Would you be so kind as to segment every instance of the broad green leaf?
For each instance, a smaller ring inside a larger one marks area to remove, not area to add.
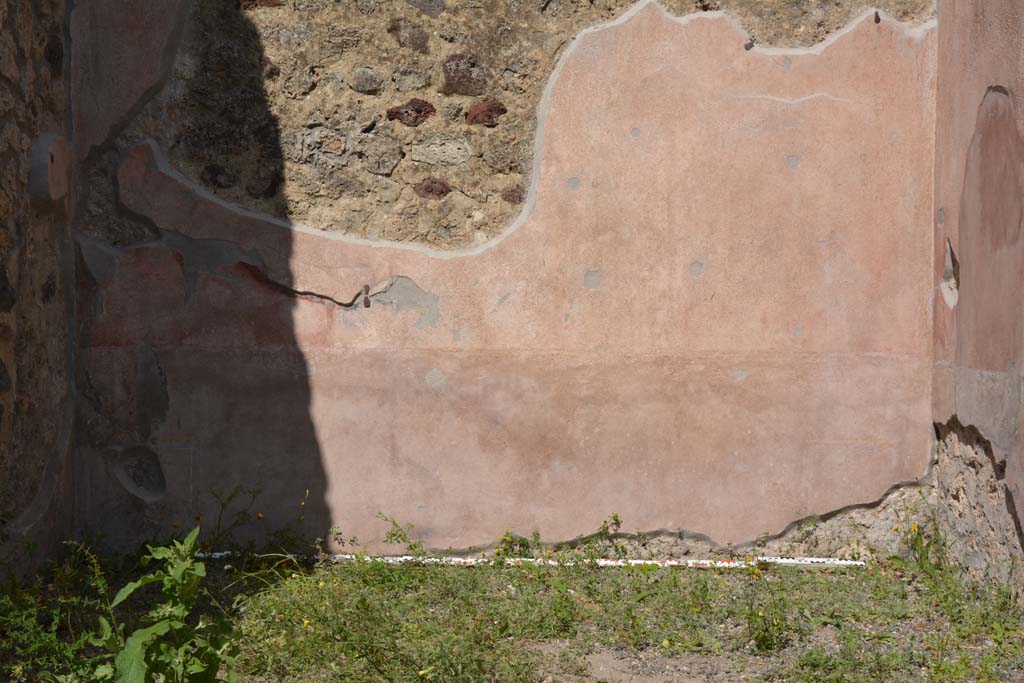
[[[159,559],[163,560],[170,559],[174,556],[173,552],[170,548],[164,547],[156,547],[158,548],[149,547],[150,557],[153,559]]]
[[[98,619],[100,628],[98,633],[93,633],[88,636],[87,641],[90,645],[101,647],[110,647],[113,634],[110,624],[103,616],[99,616]]]
[[[161,581],[163,578],[156,574],[150,574],[142,577],[138,580],[127,584],[118,592],[111,604],[111,608],[118,606],[136,590],[145,585],[156,582]]]
[[[198,536],[200,532],[200,527],[197,526],[192,530],[182,543],[183,546],[188,550],[190,555],[193,553],[191,552],[195,547]]]
[[[162,621],[148,627],[137,630],[128,637],[122,650],[117,656],[114,663],[117,674],[117,683],[145,683],[148,667],[145,659],[145,655],[148,644],[154,639],[167,633],[175,622],[167,621]]]

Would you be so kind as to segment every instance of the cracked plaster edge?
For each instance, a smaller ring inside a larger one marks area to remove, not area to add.
[[[633,532],[617,532],[603,538],[612,541],[639,541],[643,539],[676,538],[682,543],[705,544],[713,556],[735,556],[772,543],[785,542],[805,526],[812,523],[819,524],[858,510],[875,510],[881,508],[895,495],[907,489],[936,486],[935,471],[939,461],[937,453],[941,439],[939,433],[942,429],[960,435],[961,443],[971,445],[966,436],[973,428],[983,440],[989,440],[974,425],[961,423],[957,415],[953,413],[946,421],[933,421],[925,473],[917,479],[900,480],[890,485],[879,497],[866,501],[852,503],[830,509],[824,512],[805,515],[791,521],[776,533],[765,534],[737,543],[721,543],[708,534],[685,528],[673,528],[663,527]],[[500,540],[488,543],[457,548],[445,548],[430,546],[426,548],[428,555],[445,555],[460,558],[492,552],[501,544]],[[543,542],[543,546],[555,550],[577,548],[591,541],[603,539],[601,533],[597,532],[565,540]],[[1024,553],[1024,539],[1020,538],[1020,522],[1016,517],[1015,511],[1007,509],[1007,513],[1017,529],[1022,553]],[[514,532],[508,532],[514,539],[525,540],[529,539]],[[995,461],[989,459],[990,463],[995,467]]]
[[[253,219],[291,231],[358,246],[411,251],[432,258],[443,260],[476,256],[497,246],[528,222],[535,211],[540,187],[542,155],[553,90],[567,61],[589,35],[624,25],[649,7],[654,7],[666,18],[680,25],[686,25],[694,21],[724,19],[737,32],[737,39],[752,39],[737,18],[727,11],[695,12],[676,17],[657,0],[640,0],[614,19],[584,28],[574,38],[558,59],[547,80],[537,110],[529,188],[523,207],[517,217],[498,234],[482,244],[466,249],[442,250],[419,244],[357,237],[274,217],[264,212],[247,209],[217,196],[173,167],[154,139],[148,138],[143,141],[151,148],[158,170],[182,184],[198,196],[240,216]],[[828,48],[854,31],[861,23],[875,16],[901,31],[905,37],[920,43],[937,25],[937,17],[920,23],[899,21],[880,9],[868,9],[811,47],[765,47],[754,45],[751,53],[775,56],[800,55],[822,55]],[[793,103],[798,103],[809,98],[796,98]]]
[[[853,503],[831,509],[827,512],[806,515],[790,522],[781,530],[772,534],[763,534],[738,543],[721,543],[708,534],[685,528],[660,527],[652,530],[639,530],[635,532],[618,532],[604,538],[614,541],[637,541],[641,539],[676,538],[682,542],[701,543],[710,546],[712,554],[737,554],[770,543],[786,540],[806,524],[824,522],[857,510],[869,510],[879,508],[894,494],[905,489],[930,485],[934,466],[934,457],[930,456],[925,476],[914,480],[903,480],[889,486],[880,497],[866,502]],[[427,547],[428,554],[447,554],[458,558],[495,550],[500,544],[500,540],[486,544],[457,548]],[[592,533],[578,536],[572,539],[557,541],[545,541],[544,546],[557,550],[577,548],[591,541],[602,539],[601,533]],[[511,537],[518,539],[528,539],[511,531]]]

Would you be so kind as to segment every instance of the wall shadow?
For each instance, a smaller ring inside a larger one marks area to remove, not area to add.
[[[1024,361],[1024,310],[1016,293],[1024,279],[1024,139],[1019,128],[1011,94],[1006,87],[990,86],[979,105],[975,128],[967,151],[959,219],[959,270],[957,308],[956,386],[955,395],[957,417],[987,436],[996,461],[1003,465],[1007,487],[1007,508],[1020,530],[1019,520],[1024,514]]]
[[[188,238],[158,215],[151,219],[131,210],[118,177],[137,140],[123,134],[106,154],[91,154],[93,176],[103,173],[118,199],[108,225],[131,224],[130,234],[156,237],[137,241],[96,238],[92,226],[78,225],[80,321],[79,328],[77,502],[83,533],[95,535],[108,548],[122,549],[200,524],[213,544],[268,540],[295,550],[328,533],[331,515],[324,500],[326,483],[316,431],[310,416],[310,366],[297,342],[295,317],[297,297],[291,290],[290,237],[276,244],[272,282],[263,265],[232,242]],[[264,80],[270,74],[258,32],[239,0],[195,0],[188,9],[173,80],[161,87],[178,89],[142,115],[156,111],[179,132],[174,142],[187,159],[206,160],[196,182],[211,189],[237,188],[280,215],[288,214],[283,195],[284,172],[280,127],[269,106]],[[167,212],[185,211],[194,222],[221,220],[215,213],[203,213],[197,196],[180,196],[180,203]],[[244,150],[245,164],[229,168],[217,162],[218,157],[235,157]]]

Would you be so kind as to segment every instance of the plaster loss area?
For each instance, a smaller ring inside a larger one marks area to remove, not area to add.
[[[443,251],[288,225],[219,195],[182,165],[189,139],[141,140],[146,117],[203,131],[234,115],[215,106],[227,80],[176,114],[165,95],[154,95],[137,118],[90,158],[98,182],[115,172],[108,205],[151,238],[118,245],[110,233],[95,232],[79,244],[89,273],[79,384],[94,393],[83,409],[83,518],[110,527],[141,518],[155,534],[179,518],[217,515],[208,493],[230,484],[261,491],[267,528],[293,518],[297,492],[310,491],[302,514],[311,536],[339,523],[361,538],[380,538],[378,511],[416,524],[428,548],[467,548],[510,531],[568,540],[615,511],[637,529],[686,529],[732,545],[780,533],[795,520],[877,500],[897,482],[917,481],[927,469],[931,444],[930,367],[931,179],[918,171],[933,160],[936,30],[866,13],[815,49],[762,50],[726,15],[704,12],[678,18],[655,3],[641,3],[615,21],[581,33],[548,84],[530,208],[512,229],[472,249]],[[441,124],[436,112],[417,126],[406,125],[429,110],[418,105],[340,138],[316,138],[341,159],[350,141]],[[188,19],[181,25],[182,44],[162,92],[174,95],[193,40]],[[490,136],[510,115],[491,107],[458,124]],[[449,147],[410,147],[409,158],[449,159]],[[284,5],[236,13],[220,24],[287,10]],[[212,189],[239,193],[265,175],[253,174],[244,183]],[[266,161],[266,153],[249,138],[238,149]],[[240,101],[259,93],[241,80],[233,91]],[[427,195],[442,195],[444,177],[421,188]],[[141,485],[124,486],[125,472],[140,472]],[[472,68],[448,74],[456,80],[479,73]],[[211,134],[196,153],[223,141]],[[212,60],[242,40],[209,51]],[[114,220],[87,222],[109,231]],[[289,129],[278,125],[284,151]]]
[[[61,260],[65,217],[59,203],[30,202],[29,178],[41,134],[62,130],[64,107],[64,3],[60,0],[25,2],[6,0],[0,2],[0,546],[5,540],[7,528],[25,510],[41,490],[48,461],[58,450],[67,448],[67,434],[54,427],[54,416],[61,413],[67,393],[65,288],[68,284]]]
[[[524,209],[535,177],[535,141],[547,112],[538,112],[545,87],[574,38],[587,28],[617,18],[632,7],[630,0],[569,1],[528,1],[363,0],[341,3],[322,0],[244,0],[240,12],[233,0],[198,0],[186,13],[179,35],[170,43],[174,62],[151,103],[124,125],[128,139],[155,138],[177,168],[211,192],[235,204],[328,231],[376,240],[419,243],[438,249],[460,249],[482,244],[502,233]],[[845,26],[867,6],[859,0],[820,2],[732,0],[668,0],[663,7],[674,15],[726,10],[749,32],[752,45],[810,46]],[[919,23],[931,17],[930,0],[885,0],[877,5],[895,19]],[[139,239],[139,230],[124,225],[121,239]],[[741,47],[747,38],[738,33],[725,52]]]

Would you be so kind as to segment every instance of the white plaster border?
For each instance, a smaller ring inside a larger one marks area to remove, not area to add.
[[[701,569],[733,569],[754,568],[764,564],[779,566],[835,568],[853,567],[862,569],[868,565],[863,561],[834,558],[806,557],[759,556],[746,559],[715,560],[707,559],[691,559],[687,560],[669,559],[657,560],[600,558],[593,560],[563,560],[536,558],[507,558],[503,560],[485,557],[426,556],[422,557],[410,555],[394,556],[371,556],[352,554],[336,554],[329,557],[331,561],[342,563],[365,561],[399,565],[409,564],[471,567],[489,565],[500,562],[507,566],[571,566],[592,563],[599,567],[610,568],[641,567]],[[196,553],[198,558],[215,560],[235,557],[237,553],[230,551]]]

